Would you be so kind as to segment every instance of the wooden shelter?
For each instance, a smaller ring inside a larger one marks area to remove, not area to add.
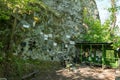
[[[78,50],[79,48],[80,54],[80,59],[81,63],[88,63],[96,65],[101,65],[102,67],[107,66],[114,68],[118,66],[117,60],[118,60],[117,54],[116,53],[112,46],[113,43],[106,43],[108,42],[98,43],[84,42],[80,42],[82,43],[76,43],[76,45],[75,45]]]

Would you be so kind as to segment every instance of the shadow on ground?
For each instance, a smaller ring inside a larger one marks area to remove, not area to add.
[[[104,70],[101,68],[92,67],[86,66],[80,66],[78,67],[74,67],[70,69],[61,68],[54,70],[43,71],[38,74],[37,76],[38,77],[32,80],[115,80],[115,74],[114,69],[104,69]]]

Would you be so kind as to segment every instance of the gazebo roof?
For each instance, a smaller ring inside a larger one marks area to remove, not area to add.
[[[110,45],[114,43],[111,42],[79,42],[75,44],[78,45],[82,45],[80,44],[85,45],[91,45],[89,44],[94,45]]]

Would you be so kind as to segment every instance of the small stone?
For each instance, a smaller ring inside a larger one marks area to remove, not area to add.
[[[102,74],[101,74],[97,77],[100,79],[104,79],[106,77]]]

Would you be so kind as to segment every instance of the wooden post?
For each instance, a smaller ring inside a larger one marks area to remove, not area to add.
[[[90,57],[92,60],[91,56],[92,57],[91,55],[92,51],[92,43],[90,46]]]
[[[105,48],[103,43],[102,46],[102,67],[104,70],[105,64],[105,49],[103,48]]]
[[[81,57],[80,55],[81,59],[81,64],[82,62],[82,43],[80,46],[80,51]]]
[[[90,66],[91,64],[92,62],[93,64],[92,57],[92,43],[90,46]]]

